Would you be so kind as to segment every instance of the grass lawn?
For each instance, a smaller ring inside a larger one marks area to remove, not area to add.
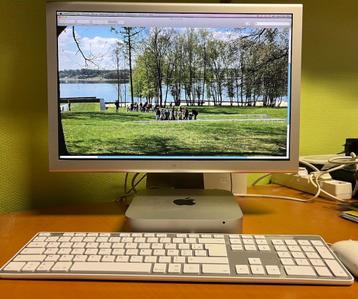
[[[134,155],[249,155],[284,155],[286,151],[287,108],[239,107],[195,107],[199,112],[198,121],[155,121],[153,112],[146,113],[134,112],[126,112],[122,108],[117,114],[113,108],[109,108],[106,112],[95,112],[99,110],[94,103],[92,108],[87,103],[87,107],[72,107],[72,111],[63,113],[62,120],[67,148],[70,154],[74,155],[107,154]]]

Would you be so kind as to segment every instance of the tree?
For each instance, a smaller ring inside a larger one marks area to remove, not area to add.
[[[132,53],[134,50],[134,45],[136,42],[134,38],[142,31],[143,31],[143,28],[135,27],[123,27],[119,32],[116,28],[112,27],[111,26],[111,31],[122,35],[124,44],[126,45],[128,58],[129,72],[130,81],[131,97],[131,103],[134,104],[133,82],[132,63]]]

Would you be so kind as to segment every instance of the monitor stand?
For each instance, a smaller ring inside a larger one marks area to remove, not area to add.
[[[127,229],[131,231],[160,232],[207,232],[230,233],[240,233],[242,230],[242,212],[232,193],[228,191],[220,190],[204,190],[204,183],[203,174],[169,174],[160,174],[148,174],[147,181],[147,189],[136,194],[126,212],[127,222]]]

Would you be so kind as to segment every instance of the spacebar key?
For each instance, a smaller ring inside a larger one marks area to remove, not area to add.
[[[150,273],[152,264],[150,263],[133,263],[101,262],[74,262],[72,268],[71,266],[70,272],[91,272],[100,273],[124,273],[131,272]]]

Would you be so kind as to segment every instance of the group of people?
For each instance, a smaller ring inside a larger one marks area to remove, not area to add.
[[[131,103],[131,104],[127,106],[127,112],[149,112],[153,110],[153,105],[147,102],[143,103],[145,104],[134,102],[136,103]],[[116,112],[118,112],[120,107],[120,103],[117,99],[114,104],[115,104]]]
[[[147,102],[143,103],[145,104],[139,103],[139,104],[135,102],[127,106],[127,112],[147,112],[154,111],[156,120],[196,120],[198,116],[199,112],[195,109],[191,109],[191,111],[186,107],[179,106],[179,107],[172,104],[172,103],[168,106],[163,107],[157,104],[153,109],[153,105]],[[115,101],[116,112],[118,112],[120,107],[120,101]]]
[[[156,120],[196,120],[199,113],[196,109],[192,109],[190,112],[188,108],[182,106],[178,107],[173,106],[161,107],[158,105],[154,107],[155,115]]]

